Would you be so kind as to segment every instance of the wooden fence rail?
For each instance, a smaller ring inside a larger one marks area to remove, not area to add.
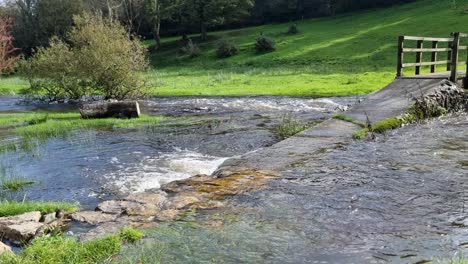
[[[397,77],[403,77],[403,72],[404,68],[415,67],[415,75],[421,75],[421,68],[425,66],[430,66],[430,73],[437,73],[437,65],[446,65],[446,71],[450,71],[450,80],[456,82],[459,78],[458,74],[459,74],[458,70],[460,65],[465,65],[467,66],[465,78],[468,78],[468,51],[467,54],[467,58],[461,61],[459,59],[460,51],[464,50],[468,50],[468,46],[461,46],[460,43],[462,38],[468,38],[468,34],[457,32],[452,33],[450,38],[416,37],[418,36],[400,36],[398,42]],[[404,63],[405,53],[416,53],[416,61],[413,63]],[[416,41],[416,47],[405,47],[406,42],[404,41]],[[424,53],[429,53],[431,54],[429,63],[422,60]],[[439,60],[439,52],[447,52],[447,56],[446,60]],[[423,46],[429,42],[431,46]],[[446,47],[441,46],[443,43]]]

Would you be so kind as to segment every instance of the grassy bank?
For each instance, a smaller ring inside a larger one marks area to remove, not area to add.
[[[151,116],[143,115],[139,118],[133,119],[119,119],[115,118],[99,119],[82,119],[79,113],[72,112],[70,113],[24,113],[0,114],[0,129],[5,129],[17,135],[20,139],[19,146],[24,149],[30,148],[35,141],[43,142],[51,138],[61,137],[65,137],[78,130],[101,129],[128,128],[141,127],[147,127],[151,128],[159,124],[165,118],[160,116]],[[1,146],[0,150],[8,150],[18,148],[17,142],[11,142]]]
[[[385,9],[371,10],[365,12],[343,15],[332,18],[311,19],[297,22],[300,33],[296,35],[285,34],[290,24],[276,24],[212,33],[209,41],[199,43],[203,54],[199,57],[191,59],[177,56],[179,38],[166,38],[160,51],[151,55],[151,70],[146,73],[146,78],[152,87],[151,94],[157,96],[175,96],[254,95],[325,96],[339,96],[368,93],[383,87],[395,77],[397,35],[414,35],[447,37],[453,31],[467,31],[468,15],[464,10],[467,0],[457,1],[455,6],[451,0],[426,0]],[[220,38],[231,40],[240,46],[241,51],[239,55],[225,59],[218,59],[215,54]],[[274,38],[277,43],[277,51],[265,54],[256,54],[253,48],[255,39],[261,33]],[[26,81],[14,76],[14,78],[3,78],[0,82],[0,93],[17,92],[28,85]],[[147,41],[146,45],[151,45],[153,41]],[[408,60],[414,60],[413,56],[408,56]],[[467,57],[462,54],[461,58]]]
[[[75,238],[61,236],[41,237],[35,239],[20,255],[6,254],[0,255],[0,263],[9,264],[49,264],[53,263],[60,264],[80,264],[103,263],[110,262],[111,258],[120,251],[122,244],[129,243],[134,243],[142,238],[141,232],[131,228],[126,228],[121,230],[118,234],[112,235],[107,237],[85,242],[80,242]]]
[[[39,211],[43,214],[47,214],[58,211],[63,210],[69,212],[74,212],[78,209],[78,205],[76,204],[65,202],[37,202],[29,201],[25,202],[9,201],[0,201],[0,217],[19,215],[28,212]]]

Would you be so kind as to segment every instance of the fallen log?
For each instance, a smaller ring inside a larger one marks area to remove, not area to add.
[[[123,101],[121,102],[103,102],[84,104],[80,107],[80,113],[82,118],[85,119],[112,118],[138,118],[140,115],[140,110],[138,102],[134,101]]]

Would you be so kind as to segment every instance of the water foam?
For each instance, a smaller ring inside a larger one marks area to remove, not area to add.
[[[205,155],[196,152],[184,150],[176,150],[175,152],[165,154],[155,157],[145,157],[142,161],[135,165],[121,169],[123,170],[110,173],[103,176],[107,181],[104,188],[109,188],[123,193],[142,192],[151,189],[159,188],[162,184],[178,180],[186,179],[199,174],[211,175],[227,158],[217,157]],[[117,162],[114,157],[111,162]]]

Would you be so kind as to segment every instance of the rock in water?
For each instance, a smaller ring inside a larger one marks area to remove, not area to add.
[[[103,212],[91,211],[80,211],[82,212],[77,212],[71,215],[71,219],[75,221],[88,223],[92,225],[96,225],[108,222],[112,222],[116,220],[117,216],[116,215],[101,213]]]
[[[80,114],[83,119],[112,118],[137,118],[140,116],[140,112],[139,103],[135,101],[124,101],[120,102],[103,102],[84,104],[80,107]]]

